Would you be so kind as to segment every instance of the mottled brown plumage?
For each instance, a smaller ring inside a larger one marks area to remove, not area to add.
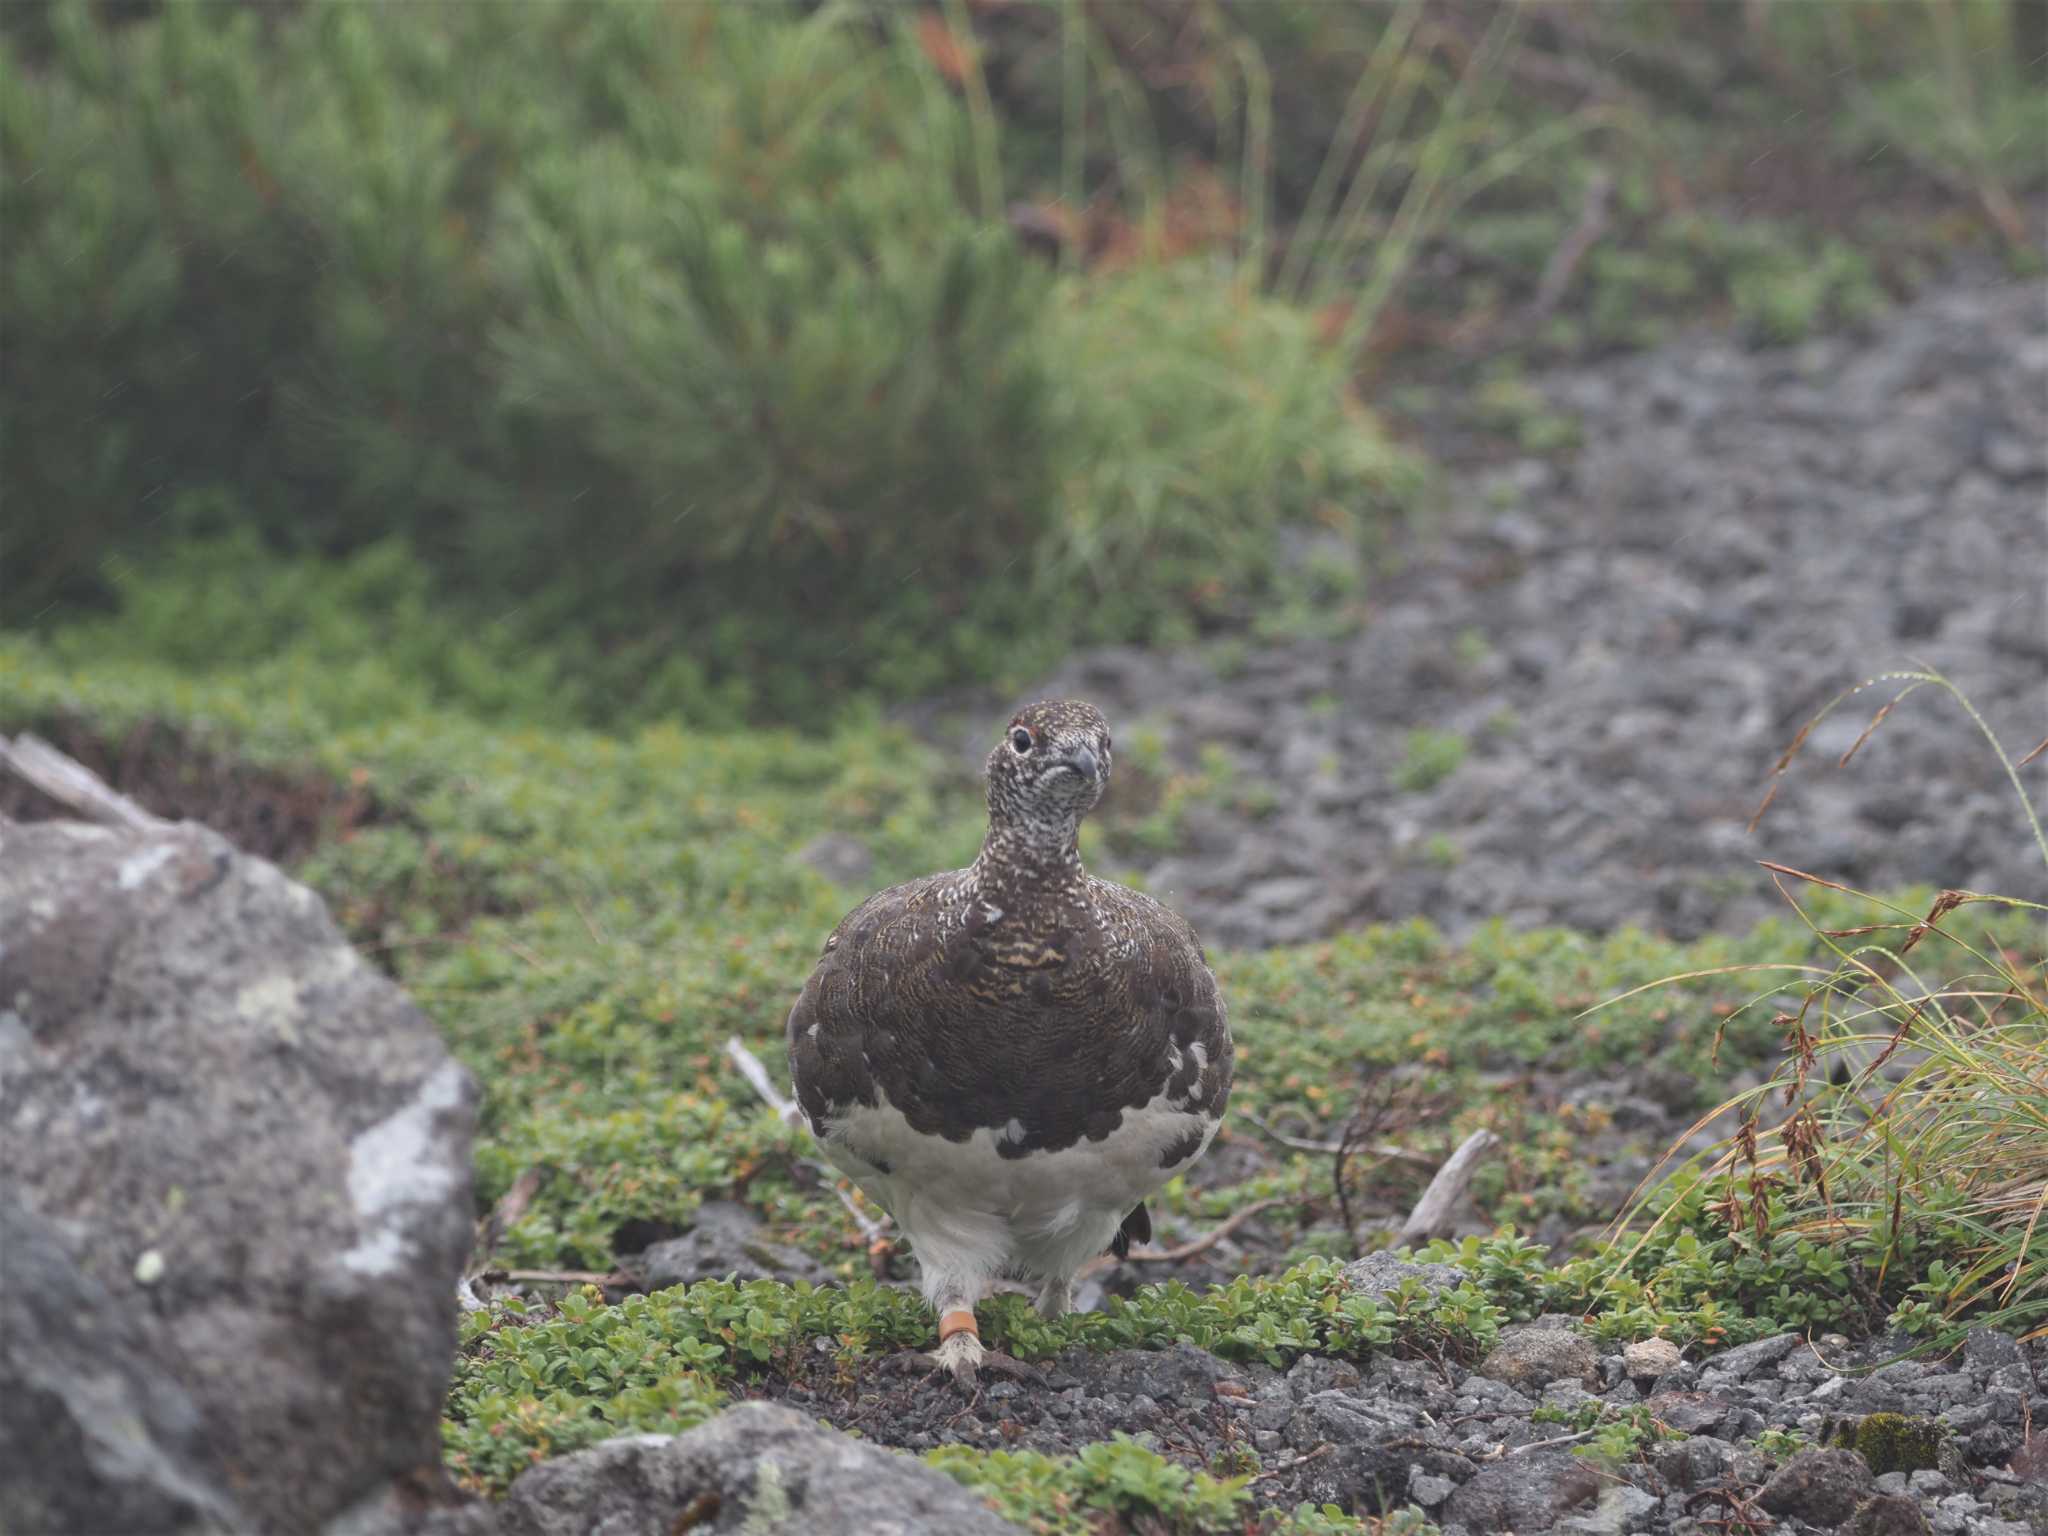
[[[1087,704],[1051,701],[1020,710],[987,760],[989,832],[974,864],[878,892],[840,922],[789,1017],[787,1031],[796,1096],[827,1154],[891,1211],[914,1243],[933,1304],[971,1307],[985,1281],[1004,1268],[1042,1279],[1041,1306],[1063,1311],[1072,1276],[1090,1254],[1150,1237],[1143,1196],[1196,1158],[1216,1131],[1230,1087],[1232,1056],[1224,1003],[1188,923],[1147,895],[1087,876],[1078,855],[1078,826],[1109,778],[1112,742],[1099,712]]]

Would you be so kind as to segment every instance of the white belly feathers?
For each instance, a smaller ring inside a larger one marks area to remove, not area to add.
[[[911,1241],[927,1278],[939,1270],[966,1269],[990,1277],[1007,1271],[1033,1277],[1071,1273],[1107,1247],[1127,1214],[1193,1159],[1193,1154],[1163,1168],[1162,1155],[1194,1133],[1205,1150],[1219,1122],[1169,1103],[1164,1092],[1142,1107],[1124,1110],[1119,1127],[1103,1139],[1005,1157],[998,1146],[1018,1126],[978,1129],[964,1142],[916,1132],[882,1094],[875,1105],[836,1109],[823,1148],[832,1162],[884,1206]]]

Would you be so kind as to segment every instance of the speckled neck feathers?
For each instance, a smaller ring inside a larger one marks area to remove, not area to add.
[[[1078,848],[1080,813],[1056,820],[1018,817],[998,805],[992,791],[988,832],[970,871],[980,893],[1008,911],[1020,911],[1035,900],[1068,895],[1084,888],[1087,877]]]
[[[1100,797],[1111,771],[1111,741],[1106,722],[1092,706],[1063,700],[1028,705],[1013,717],[1002,741],[991,751],[985,765],[989,824],[983,847],[969,872],[978,888],[1007,911],[1044,903],[1065,904],[1085,888],[1086,877],[1078,851],[1079,823]]]

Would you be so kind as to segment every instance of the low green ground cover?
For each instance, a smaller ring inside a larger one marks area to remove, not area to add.
[[[873,857],[867,888],[971,856],[981,818],[973,782],[878,716],[852,717],[824,735],[652,727],[615,736],[463,714],[429,686],[301,648],[208,671],[141,660],[111,632],[82,630],[53,642],[0,638],[0,729],[87,730],[117,744],[151,723],[158,753],[194,748],[332,779],[369,807],[299,866],[361,945],[407,985],[486,1087],[478,1160],[480,1200],[494,1203],[531,1170],[539,1188],[487,1258],[508,1269],[608,1269],[624,1246],[685,1229],[703,1198],[739,1199],[850,1284],[823,1288],[709,1283],[607,1306],[573,1287],[553,1301],[500,1302],[469,1320],[446,1425],[451,1466],[479,1487],[497,1487],[534,1458],[630,1428],[680,1427],[711,1411],[735,1380],[779,1369],[791,1346],[826,1337],[847,1364],[925,1340],[929,1322],[913,1296],[867,1283],[865,1244],[794,1133],[757,1101],[720,1054],[732,1034],[775,1063],[781,1016],[831,924],[863,891],[835,886],[793,855],[825,831],[857,836]],[[1434,1111],[1427,1129],[1397,1119],[1383,1131],[1434,1157],[1475,1126],[1498,1126],[1514,1143],[1477,1194],[1498,1221],[1526,1220],[1571,1198],[1572,1148],[1588,1122],[1534,1111],[1516,1083],[1526,1073],[1658,1071],[1680,1106],[1709,1107],[1729,1073],[1778,1061],[1790,1020],[1848,994],[1831,941],[1790,920],[1682,946],[1635,930],[1602,937],[1490,927],[1455,945],[1422,922],[1365,930],[1303,947],[1216,956],[1240,1045],[1238,1135],[1254,1118],[1303,1138],[1334,1138],[1390,1068]],[[1786,1328],[1922,1328],[2013,1301],[1978,1284],[1992,1251],[2033,1264],[2022,1302],[2042,1283],[2009,1209],[1995,1251],[1984,1211],[1934,1163],[1916,1168],[1903,1217],[1879,1210],[1893,1186],[1858,1191],[1870,1219],[1820,1219],[1794,1137],[1779,1167],[1691,1168],[1656,1192],[1629,1234],[1561,1261],[1513,1233],[1430,1250],[1470,1272],[1464,1291],[1370,1307],[1334,1283],[1347,1243],[1328,1223],[1328,1157],[1295,1152],[1234,1186],[1169,1185],[1158,1205],[1164,1219],[1201,1226],[1261,1197],[1323,1219],[1282,1271],[1219,1287],[1149,1286],[1098,1313],[1045,1324],[1014,1297],[991,1303],[990,1336],[1025,1359],[1071,1348],[1155,1347],[1184,1338],[1236,1358],[1285,1363],[1304,1351],[1477,1353],[1502,1321],[1566,1310],[1609,1339],[1661,1334],[1710,1347]],[[1121,1476],[1156,1490],[1193,1531],[1231,1499],[1225,1483],[1186,1483],[1127,1446],[1110,1465],[940,1458],[1005,1499],[1059,1495],[1067,1511],[1097,1508]],[[1973,903],[1941,921],[2024,997],[2039,982],[2016,946],[2039,932]],[[2012,1081],[2039,1055],[2039,1013],[2007,1012]],[[1847,1191],[1860,1165],[1845,1133],[1830,1191]],[[1826,892],[1815,919],[1846,926],[1858,903]],[[2030,1099],[1996,1122],[2023,1154]],[[1865,949],[1866,979],[1905,974]],[[1843,1016],[1868,1037],[1868,1010]]]

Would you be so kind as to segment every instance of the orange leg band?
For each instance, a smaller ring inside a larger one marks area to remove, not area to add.
[[[938,1335],[939,1341],[943,1343],[954,1334],[964,1332],[980,1337],[975,1315],[971,1310],[955,1309],[942,1314],[939,1320]]]

